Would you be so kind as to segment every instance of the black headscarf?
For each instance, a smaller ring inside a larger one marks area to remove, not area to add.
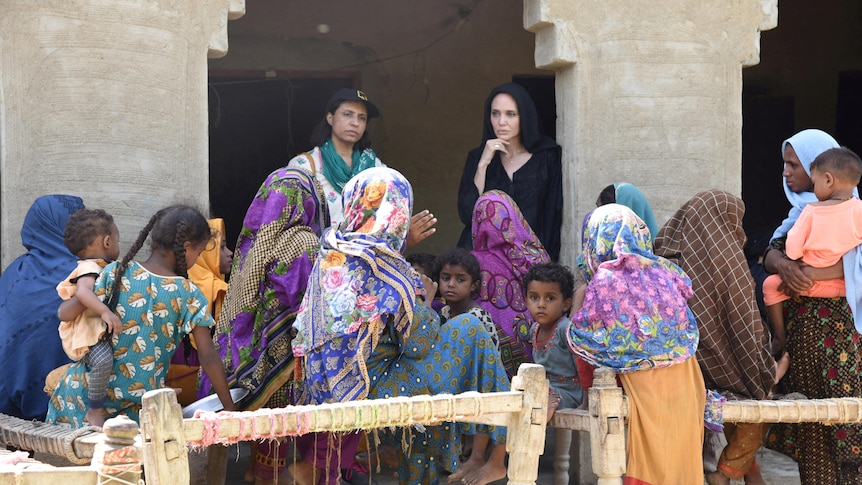
[[[485,103],[485,111],[482,144],[478,147],[483,148],[487,140],[496,137],[490,118],[492,101],[499,93],[506,93],[513,97],[518,107],[520,123],[520,134],[521,140],[528,152],[533,153],[544,150],[558,147],[557,143],[551,138],[542,134],[538,113],[531,97],[525,88],[515,83],[506,83],[492,89]]]

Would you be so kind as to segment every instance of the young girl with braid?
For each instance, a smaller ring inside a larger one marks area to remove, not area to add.
[[[94,293],[121,317],[123,331],[111,337],[114,353],[114,362],[104,405],[105,414],[108,418],[123,414],[138,422],[142,396],[145,392],[163,387],[170,359],[185,335],[194,334],[201,365],[226,410],[234,410],[221,361],[213,347],[209,329],[214,323],[209,313],[205,296],[187,277],[187,272],[212,239],[208,221],[196,209],[183,205],[174,205],[159,211],[152,217],[122,261],[108,264],[95,283]],[[87,410],[86,401],[89,380],[86,367],[79,362],[72,365],[63,375],[50,400],[46,422],[68,424],[73,427],[82,427]],[[82,310],[83,305],[74,297],[60,305],[59,316],[64,320]],[[149,236],[151,240],[151,255],[141,263],[132,260]]]

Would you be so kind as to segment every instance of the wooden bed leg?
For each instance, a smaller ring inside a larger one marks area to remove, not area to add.
[[[615,374],[610,368],[599,367],[595,370],[593,387],[589,391],[589,405],[591,418],[590,431],[591,450],[593,470],[598,477],[597,485],[623,485],[622,476],[625,472],[626,461],[625,438],[625,414],[622,389],[617,386]]]
[[[569,475],[571,456],[571,449],[573,433],[572,429],[554,428],[554,436],[555,448],[553,458],[553,485],[569,485]]]
[[[142,470],[142,455],[139,442],[135,443],[139,435],[139,425],[124,415],[120,415],[105,422],[103,429],[104,434],[101,441],[95,445],[91,466],[98,474],[97,484],[102,485],[116,485],[139,482]]]
[[[148,485],[169,485],[189,483],[190,477],[187,448],[183,428],[182,410],[176,399],[176,395],[174,389],[159,389],[144,393],[140,416],[142,436],[144,467],[146,471],[146,480]]]
[[[546,428],[547,415],[549,382],[545,377],[544,367],[536,364],[523,364],[519,367],[518,374],[513,378],[511,389],[524,391],[523,407],[520,413],[511,413],[507,434],[507,450],[509,454],[508,471],[508,485],[535,485],[538,475],[538,467],[539,457],[543,452]]]

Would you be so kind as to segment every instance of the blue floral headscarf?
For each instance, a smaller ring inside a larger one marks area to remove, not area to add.
[[[678,266],[652,253],[650,233],[644,222],[627,207],[617,204],[608,204],[594,210],[587,220],[582,242],[584,269],[588,282],[584,305],[573,317],[569,332],[569,343],[574,352],[592,365],[610,367],[620,373],[667,366],[687,360],[696,351],[699,335],[695,320],[686,302],[692,296],[691,281]]]
[[[412,207],[412,188],[404,176],[391,168],[379,167],[363,171],[347,183],[344,190],[344,218],[337,228],[329,228],[322,237],[322,246],[310,277],[308,288],[295,324],[298,334],[292,343],[295,356],[304,356],[304,368],[318,373],[304,376],[304,401],[317,403],[346,401],[367,397],[369,378],[365,363],[377,344],[379,337],[389,322],[404,339],[411,324],[420,281],[417,274],[400,254],[406,243]]]

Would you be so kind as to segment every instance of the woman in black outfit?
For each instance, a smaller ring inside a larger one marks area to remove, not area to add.
[[[536,108],[527,91],[518,84],[506,83],[493,89],[485,102],[485,113],[482,144],[468,154],[459,187],[458,206],[460,219],[465,226],[457,246],[472,250],[471,223],[475,204],[480,195],[488,190],[499,189],[511,196],[553,260],[559,260],[563,200],[562,189],[561,147],[552,139],[541,134]]]

